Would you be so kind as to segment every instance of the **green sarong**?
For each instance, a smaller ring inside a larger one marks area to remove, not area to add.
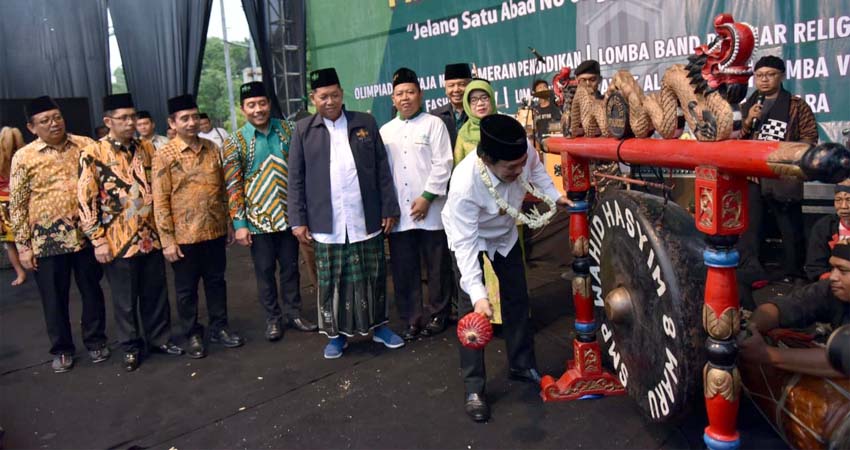
[[[355,332],[365,336],[374,328],[387,323],[389,306],[386,299],[386,272],[383,233],[373,238],[356,243],[336,244],[324,244],[314,241],[315,256],[318,281],[318,326],[321,333],[333,338],[340,334],[351,337]]]

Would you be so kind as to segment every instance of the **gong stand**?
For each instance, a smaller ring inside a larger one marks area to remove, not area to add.
[[[733,246],[747,227],[747,177],[790,177],[834,183],[850,176],[850,152],[840,145],[830,144],[815,147],[802,143],[751,141],[698,142],[681,140],[586,138],[551,138],[546,141],[549,153],[561,154],[565,188],[576,205],[570,209],[570,242],[574,259],[572,289],[575,308],[576,337],[573,343],[573,360],[567,362],[567,371],[556,381],[548,375],[541,380],[541,395],[544,400],[573,400],[590,394],[619,395],[626,392],[615,376],[602,369],[590,290],[588,247],[587,194],[590,187],[588,162],[592,160],[616,161],[634,164],[695,170],[696,228],[705,235],[706,247],[702,257],[707,268],[701,321],[707,334],[705,345],[707,361],[703,369],[703,389],[709,423],[704,432],[704,441],[710,449],[732,449],[740,447],[740,438],[736,426],[741,386],[741,380],[736,364],[738,350],[735,340],[740,328],[739,300],[735,272],[740,257]]]
[[[550,376],[544,376],[541,380],[541,396],[544,401],[573,400],[596,395],[608,396],[613,395],[624,395],[626,391],[618,379],[611,373],[603,369],[600,348],[596,338],[597,325],[595,321],[591,293],[588,217],[589,204],[586,197],[591,186],[587,161],[574,158],[562,152],[562,163],[565,187],[568,191],[568,197],[575,203],[570,209],[569,235],[573,258],[572,267],[574,274],[572,282],[572,295],[575,308],[575,322],[576,336],[573,342],[573,359],[567,361],[565,373],[556,381]]]

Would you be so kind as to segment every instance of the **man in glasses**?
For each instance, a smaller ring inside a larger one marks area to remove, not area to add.
[[[756,62],[754,72],[756,90],[742,106],[742,139],[799,142],[816,144],[818,140],[818,130],[814,114],[805,101],[784,89],[782,84],[785,74],[785,61],[775,56],[764,56]],[[802,277],[803,255],[803,220],[802,211],[803,183],[797,180],[783,180],[761,179],[761,196],[774,215],[782,238],[783,252],[782,271],[786,282]],[[750,266],[757,268],[758,246],[763,236],[760,231],[762,209],[761,198],[757,195],[750,195],[750,233],[745,233],[742,243],[747,246],[742,255],[743,263],[752,260]]]
[[[586,60],[577,67],[576,66],[575,75],[578,84],[589,86],[593,91],[598,93],[601,77],[601,73],[600,64],[595,60]]]
[[[578,65],[575,70],[575,76],[580,88],[585,86],[591,89],[598,99],[603,95],[598,91],[602,78],[600,64],[595,60],[589,59]],[[596,161],[594,165],[594,171],[610,175],[620,176],[621,174],[619,162]],[[609,179],[598,179],[596,188],[600,194],[606,189],[620,187],[622,183]],[[564,117],[570,116],[567,111]]]
[[[81,153],[77,191],[82,229],[95,248],[95,257],[103,267],[110,285],[117,333],[124,355],[123,362],[125,370],[134,371],[139,367],[145,340],[151,350],[179,356],[184,351],[170,342],[170,317],[164,261],[159,238],[154,222],[151,171],[152,157],[156,150],[149,139],[135,139],[137,115],[131,94],[106,95],[103,100],[104,122],[109,129],[109,135],[83,149]]]
[[[94,142],[90,138],[66,133],[64,118],[57,104],[48,95],[29,101],[26,109],[27,129],[39,138],[15,153],[12,160],[10,186],[10,215],[17,248],[22,265],[26,269],[35,271],[34,276],[41,297],[48,336],[51,344],[50,353],[54,355],[52,369],[57,373],[68,372],[73,366],[75,349],[71,331],[69,312],[69,296],[71,272],[81,295],[82,305],[81,325],[84,343],[94,363],[104,362],[110,355],[106,345],[104,297],[99,283],[102,276],[102,270],[96,261],[92,247],[86,239],[81,228],[76,195],[80,154],[82,148]]]

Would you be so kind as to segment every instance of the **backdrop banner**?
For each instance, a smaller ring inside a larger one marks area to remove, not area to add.
[[[738,21],[750,23],[758,31],[758,45],[753,59],[772,54],[787,60],[785,89],[804,98],[817,116],[822,141],[840,141],[841,130],[850,126],[850,0],[467,0],[463,2],[428,0],[330,0],[310,3],[308,10],[308,68],[336,67],[344,89],[347,108],[372,112],[380,124],[391,119],[391,74],[402,65],[414,69],[420,77],[427,111],[445,103],[443,69],[446,63],[467,62],[475,64],[478,76],[492,81],[501,113],[515,113],[522,101],[528,97],[533,79],[542,78],[548,81],[565,65],[573,68],[586,59],[598,59],[605,79],[600,89],[607,89],[608,80],[617,70],[628,69],[648,92],[659,90],[661,76],[672,64],[683,64],[696,46],[714,39],[713,18],[726,11]]]

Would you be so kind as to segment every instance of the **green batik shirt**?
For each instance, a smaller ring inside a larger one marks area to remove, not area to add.
[[[248,227],[250,234],[258,234],[282,231],[288,229],[287,214],[288,170],[287,161],[291,137],[294,126],[291,122],[272,118],[267,133],[263,134],[248,122],[228,139],[223,149],[225,179],[228,198],[229,213],[235,229]]]

